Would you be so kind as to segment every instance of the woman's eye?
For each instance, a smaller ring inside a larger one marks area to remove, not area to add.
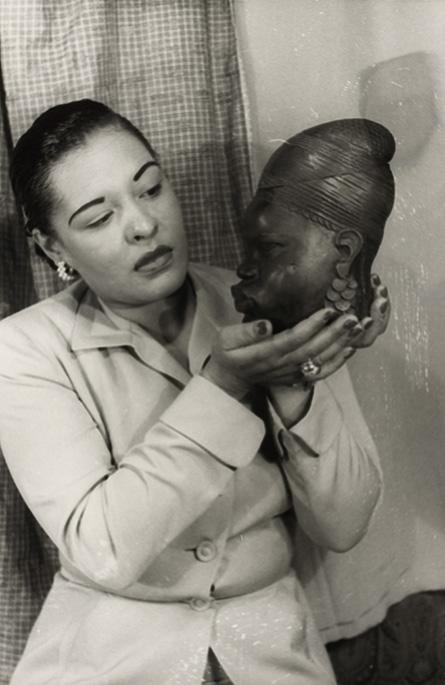
[[[154,197],[158,195],[161,192],[162,186],[161,182],[144,191],[141,195],[141,197]]]
[[[112,214],[112,212],[108,212],[97,219],[95,221],[88,223],[88,227],[98,227],[107,223],[107,221],[111,218]]]

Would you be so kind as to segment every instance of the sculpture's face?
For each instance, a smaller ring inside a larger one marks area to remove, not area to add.
[[[335,266],[341,257],[334,244],[335,233],[295,213],[261,198],[259,193],[252,201],[247,210],[243,226],[243,233],[246,255],[237,272],[242,281],[231,288],[237,310],[244,313],[244,321],[265,318],[272,322],[275,332],[290,327],[324,306],[325,293],[335,277]]]

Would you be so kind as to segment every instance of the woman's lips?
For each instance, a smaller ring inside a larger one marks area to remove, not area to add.
[[[148,252],[147,252],[138,259],[134,266],[134,270],[140,272],[149,273],[157,271],[168,265],[172,259],[173,255],[173,249],[167,246],[160,246],[153,250]]]

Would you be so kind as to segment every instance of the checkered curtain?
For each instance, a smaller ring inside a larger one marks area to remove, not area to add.
[[[14,141],[41,111],[57,103],[85,97],[101,100],[129,118],[141,129],[159,152],[163,164],[182,202],[192,259],[229,267],[236,263],[239,255],[237,228],[240,212],[250,194],[244,115],[241,101],[237,56],[229,0],[0,0],[0,38],[7,111]],[[53,275],[41,262],[33,259],[33,270],[39,298],[53,293],[57,285]]]
[[[0,0],[0,51],[3,79],[3,127],[0,131],[0,317],[53,293],[60,287],[53,271],[37,257],[32,249],[28,252],[7,179],[7,134],[14,142],[40,112],[57,103],[87,97],[101,100],[129,118],[143,131],[160,154],[161,160],[182,202],[192,259],[230,267],[239,260],[238,220],[251,192],[245,126],[230,0]],[[55,565],[53,550],[22,504],[0,458],[0,684],[7,683],[49,585]]]
[[[17,230],[17,214],[11,188],[8,179],[9,153],[12,145],[11,134],[7,113],[4,88],[0,62],[0,257],[1,261],[0,276],[0,319],[15,311],[19,310],[34,300],[34,291],[29,260],[29,253],[24,231]]]

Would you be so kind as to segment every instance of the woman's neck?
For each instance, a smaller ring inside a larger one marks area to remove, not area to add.
[[[174,345],[176,340],[183,337],[187,330],[191,329],[195,308],[195,294],[190,281],[187,277],[182,286],[170,296],[162,300],[129,309],[107,303],[111,310],[123,318],[138,324],[148,332],[159,342],[166,347]]]

